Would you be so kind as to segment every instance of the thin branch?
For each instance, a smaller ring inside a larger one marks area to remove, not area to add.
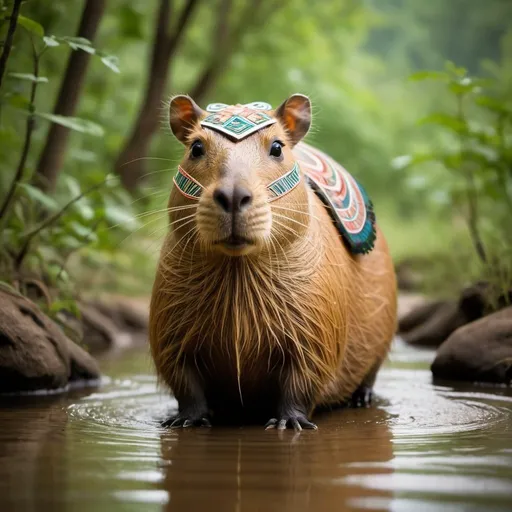
[[[229,12],[232,7],[232,0],[222,0],[217,25],[217,29],[214,35],[212,48],[214,52],[210,60],[198,78],[192,90],[191,95],[199,104],[203,99],[227,66],[233,53],[239,49],[239,44],[244,34],[251,25],[257,25],[261,22],[266,19],[266,15],[262,13],[262,8],[263,0],[247,0],[245,7],[238,20],[235,26],[230,33],[229,28]]]
[[[485,265],[488,261],[484,244],[479,232],[478,225],[478,201],[476,189],[475,178],[472,170],[468,169],[466,176],[467,185],[468,216],[467,221],[469,230],[472,241],[478,256]],[[463,97],[458,95],[457,102],[457,110],[459,120],[464,123],[466,122],[464,115],[463,102]],[[465,155],[465,143],[464,136],[461,132],[459,135],[460,151],[461,155]],[[464,175],[463,160],[461,163],[461,170]]]
[[[188,0],[186,5],[182,10],[179,18],[174,32],[169,38],[167,42],[166,49],[167,54],[170,56],[173,54],[180,44],[181,40],[185,33],[185,30],[192,16],[193,12],[198,5],[199,0]]]
[[[5,42],[3,48],[2,54],[0,57],[0,87],[1,87],[3,76],[5,72],[7,62],[12,46],[14,35],[16,28],[21,4],[23,0],[15,0],[14,3],[10,18],[9,26]]]
[[[39,225],[35,227],[25,235],[26,238],[22,247],[16,258],[15,263],[16,269],[19,269],[29,249],[30,244],[34,237],[40,233],[40,232],[53,224],[62,217],[62,216],[71,206],[90,193],[104,186],[108,178],[97,184],[92,186],[72,199],[53,215],[44,219]]]
[[[18,183],[22,180],[29,151],[35,122],[35,118],[34,114],[35,110],[35,99],[38,82],[39,72],[39,61],[40,55],[38,55],[32,37],[31,39],[34,62],[34,73],[35,79],[32,83],[29,106],[29,113],[27,120],[25,135],[22,151],[15,175],[8,192],[0,209],[0,219],[3,219],[8,210],[15,193]]]

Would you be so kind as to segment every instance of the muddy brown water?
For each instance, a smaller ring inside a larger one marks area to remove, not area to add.
[[[159,428],[159,421],[177,406],[174,400],[158,392],[147,351],[140,349],[105,356],[101,362],[106,381],[98,388],[51,396],[0,398],[0,510],[5,511],[204,511],[334,511],[357,510],[427,511],[499,511],[512,510],[512,390],[498,387],[444,384],[434,385],[428,368],[434,352],[408,348],[397,340],[389,361],[379,375],[376,390],[378,396],[373,407],[362,410],[340,410],[317,418],[319,430],[296,433],[268,431],[255,427],[170,430]]]

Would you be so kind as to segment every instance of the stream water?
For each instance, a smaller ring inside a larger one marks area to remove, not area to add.
[[[270,431],[255,427],[170,430],[159,428],[159,421],[177,406],[175,401],[157,390],[148,353],[145,348],[109,354],[100,361],[106,380],[101,387],[51,396],[1,398],[0,404],[0,510],[5,511],[185,511],[313,511],[378,510],[407,511],[499,511],[512,510],[512,389],[487,386],[453,385],[433,385],[429,368],[434,352],[409,348],[397,341],[389,361],[378,376],[375,405],[368,409],[345,409],[315,418],[320,430],[299,433]]]

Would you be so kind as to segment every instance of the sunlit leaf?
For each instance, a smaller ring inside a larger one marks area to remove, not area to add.
[[[108,205],[105,209],[105,218],[111,223],[115,225],[119,225],[126,229],[132,229],[137,226],[137,222],[133,215],[128,211],[116,205]]]
[[[92,232],[90,227],[86,226],[83,225],[77,222],[72,222],[68,225],[73,232],[73,233],[79,237],[84,240],[94,235],[94,232]]]
[[[63,37],[57,37],[58,40],[64,42],[68,43],[69,42],[77,44],[90,45],[88,46],[92,45],[91,41],[85,38],[81,37],[61,36]]]
[[[80,118],[63,116],[47,113],[35,112],[38,116],[60,125],[76,131],[99,137],[104,136],[104,131],[101,126],[91,121]]]
[[[75,210],[77,210],[82,218],[87,221],[91,220],[95,217],[95,213],[93,209],[88,202],[86,196],[79,201],[75,203]]]
[[[120,73],[120,71],[118,67],[118,61],[117,57],[110,55],[106,55],[101,57],[101,60],[103,64],[116,73]]]
[[[453,81],[449,84],[448,89],[455,94],[460,96],[471,93],[479,93],[482,89],[481,85],[478,81],[474,80],[469,77],[464,77],[459,80]]]
[[[66,176],[63,176],[64,181],[69,192],[70,197],[76,197],[80,195],[82,191],[79,182],[73,177],[68,175],[64,175]]]
[[[19,15],[18,18],[18,23],[24,28],[33,34],[39,37],[44,38],[44,28],[40,24],[33,20],[24,16]]]
[[[393,168],[399,170],[403,170],[422,163],[430,161],[437,160],[438,156],[432,153],[418,153],[411,155],[402,155],[397,157],[393,159],[391,164]]]
[[[13,72],[8,74],[9,77],[38,83],[47,83],[49,78],[41,76],[37,77],[35,75],[26,73],[15,73]]]
[[[57,40],[55,36],[48,36],[50,37],[45,36],[43,39],[44,42],[47,47],[52,47],[59,46],[60,44]]]
[[[33,201],[43,205],[50,210],[54,211],[58,209],[58,205],[55,200],[43,192],[39,189],[29,184],[25,183],[21,183],[17,185],[24,193],[26,197]]]
[[[74,50],[80,49],[87,52],[87,53],[92,54],[96,53],[96,51],[92,44],[88,39],[80,37],[69,37],[56,37],[57,40],[68,45],[68,46]]]

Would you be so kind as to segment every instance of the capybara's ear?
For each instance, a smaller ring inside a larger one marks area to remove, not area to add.
[[[201,118],[204,113],[202,109],[189,97],[185,95],[176,95],[171,100],[169,110],[169,120],[171,129],[173,133],[180,142],[185,143],[189,133],[194,127],[197,121]]]
[[[275,111],[276,116],[281,122],[289,134],[290,139],[293,145],[297,144],[307,133],[311,124],[311,103],[307,96],[300,94],[294,94],[282,103]]]

